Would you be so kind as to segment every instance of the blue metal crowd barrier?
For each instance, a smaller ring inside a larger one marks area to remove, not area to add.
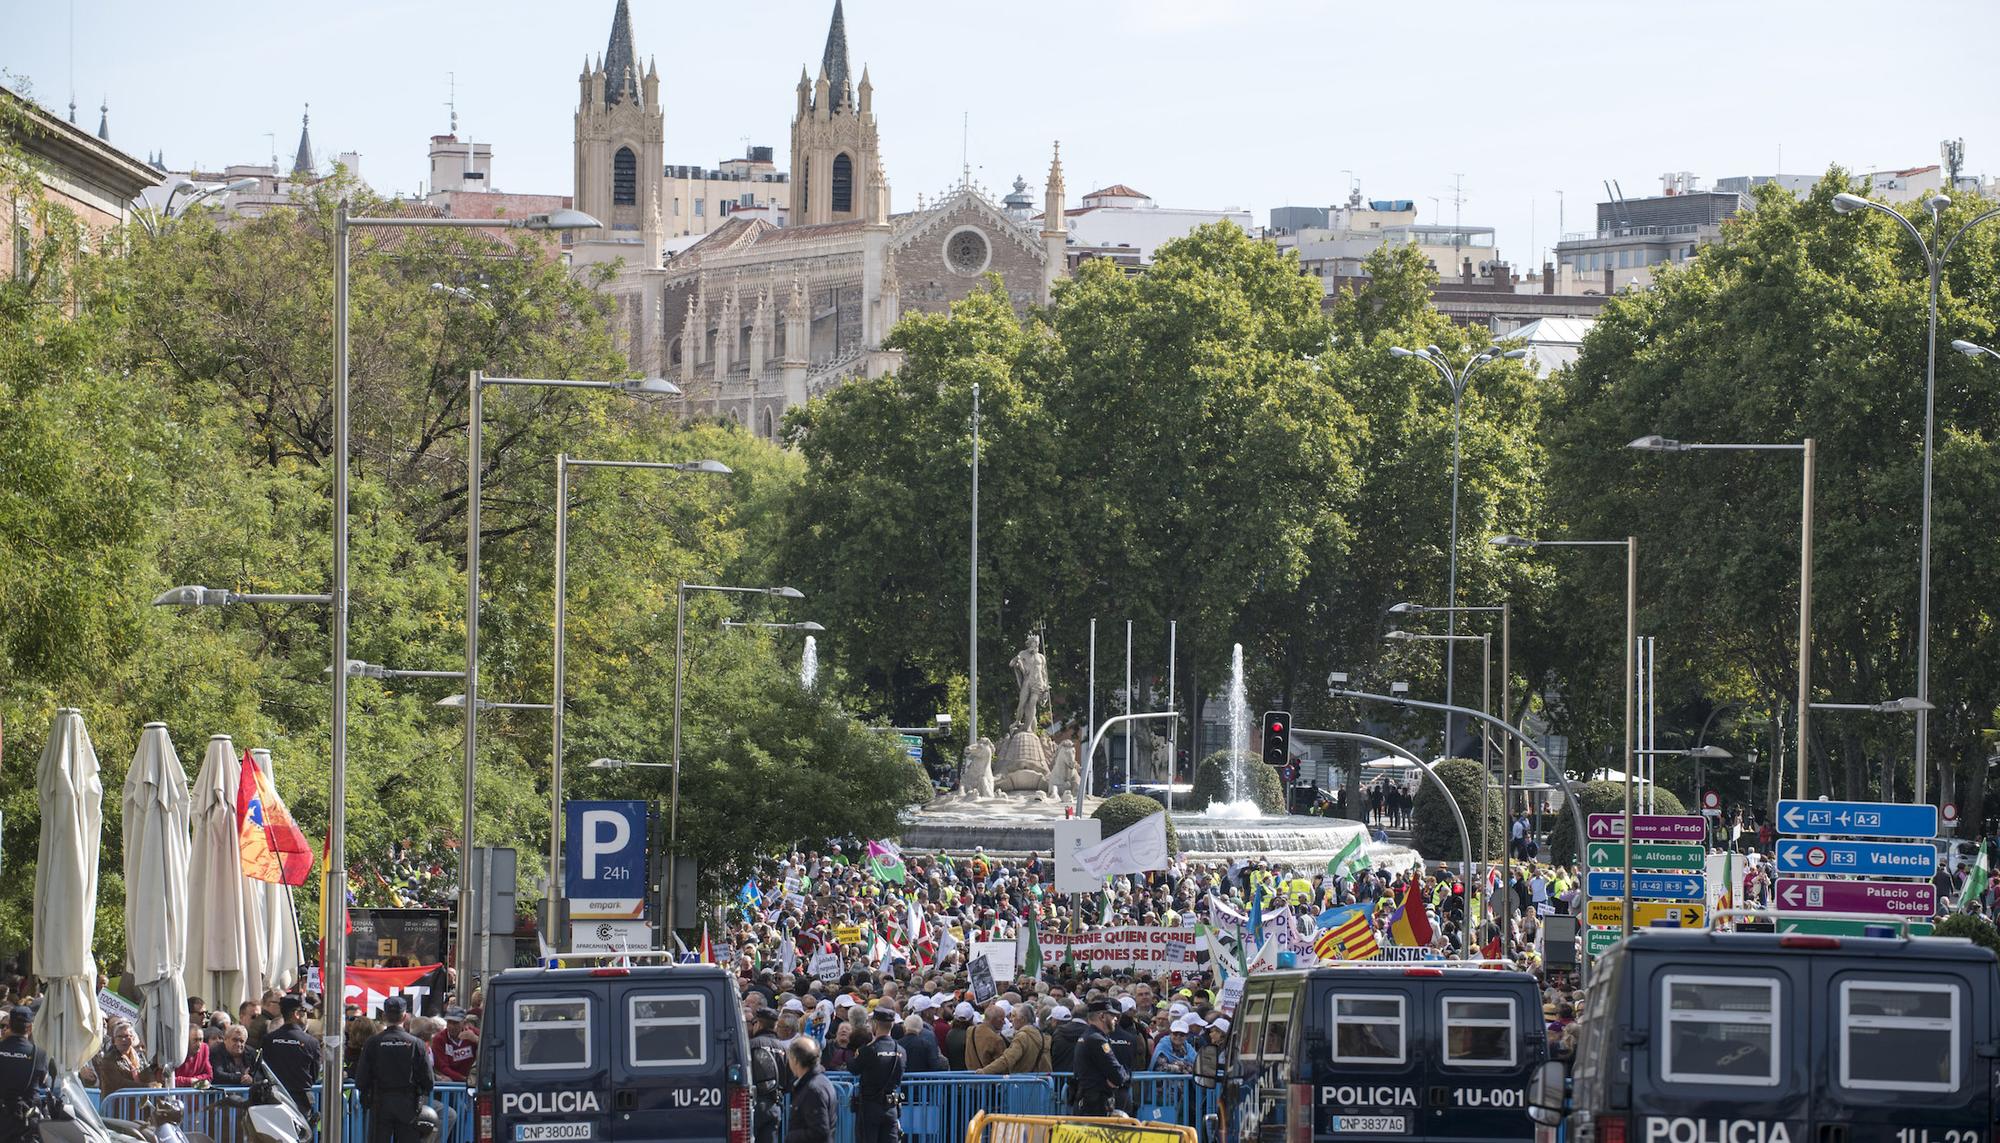
[[[106,1095],[89,1092],[101,1116],[143,1121],[142,1107],[149,1098],[178,1098],[185,1110],[182,1131],[205,1134],[217,1143],[234,1143],[240,1111],[221,1102],[227,1097],[243,1098],[248,1088],[215,1086],[207,1088],[128,1088]],[[440,1143],[473,1143],[474,1122],[472,1094],[465,1084],[437,1084],[428,1102],[440,1113]],[[343,1143],[366,1143],[365,1113],[357,1090],[349,1084],[344,1090]],[[307,1111],[317,1124],[323,1091],[316,1085],[312,1090],[312,1107]]]
[[[1067,1109],[1066,1093],[1070,1077],[1062,1073],[1029,1073],[1009,1075],[984,1075],[968,1071],[906,1075],[901,1088],[904,1102],[899,1115],[903,1137],[911,1143],[964,1143],[966,1127],[975,1112],[1040,1115],[1063,1114]],[[1196,1085],[1190,1075],[1146,1072],[1132,1076],[1139,1118],[1203,1128],[1206,1115],[1216,1109],[1217,1088]],[[845,1072],[828,1072],[838,1111],[834,1143],[855,1143],[855,1118],[849,1102],[858,1081]],[[780,1111],[789,1118],[789,1100]]]

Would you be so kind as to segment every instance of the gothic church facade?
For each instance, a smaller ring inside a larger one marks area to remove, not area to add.
[[[866,68],[852,81],[843,9],[836,0],[818,74],[801,73],[795,93],[791,134],[792,218],[783,228],[763,219],[733,218],[672,258],[663,257],[662,197],[664,121],[656,69],[637,65],[628,0],[618,0],[607,53],[583,72],[576,124],[575,205],[605,223],[603,231],[579,233],[572,260],[579,268],[615,264],[605,289],[614,300],[616,328],[634,368],[678,382],[687,414],[726,416],[767,438],[775,438],[783,413],[853,376],[878,376],[895,368],[896,355],[881,344],[904,311],[940,312],[997,273],[1017,309],[1044,302],[1065,265],[1064,199],[1059,155],[1052,161],[1042,221],[1022,222],[966,181],[931,204],[897,215],[882,160],[871,79]]]

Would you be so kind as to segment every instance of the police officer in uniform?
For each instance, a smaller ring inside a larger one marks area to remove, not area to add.
[[[1103,1117],[1111,1115],[1117,1106],[1119,1092],[1129,1085],[1130,1073],[1118,1058],[1109,1035],[1115,1026],[1118,1013],[1116,1006],[1109,1001],[1100,998],[1089,1002],[1086,1013],[1089,1029],[1078,1042],[1073,1055],[1074,1069],[1070,1090],[1071,1107],[1079,1115]]]
[[[392,996],[383,1002],[382,1010],[385,1028],[367,1041],[358,1059],[354,1077],[364,1107],[368,1112],[367,1143],[421,1143],[417,1116],[434,1085],[434,1075],[428,1046],[402,1027],[408,1010],[402,997]]]
[[[6,1035],[0,1039],[0,1143],[12,1143],[16,1140],[31,1138],[35,1133],[31,1118],[37,1091],[48,1083],[48,1062],[46,1056],[31,1040],[33,1013],[24,1006],[8,1009],[6,1016]]]
[[[773,1032],[779,1014],[767,1006],[760,1006],[751,1012],[752,1028],[749,1046],[754,1098],[754,1143],[778,1143],[782,1129],[781,1105],[791,1074],[785,1063],[785,1046]]]
[[[300,1112],[309,1120],[314,1119],[310,1096],[311,1088],[320,1082],[321,1046],[304,1027],[303,1001],[300,997],[287,995],[280,1000],[281,1025],[266,1032],[262,1058],[279,1084],[290,1096]]]
[[[901,1143],[899,1111],[901,1103],[900,1084],[904,1074],[905,1053],[892,1036],[898,1014],[884,1002],[871,1013],[873,1036],[854,1056],[848,1069],[860,1079],[853,1098],[856,1115],[855,1143]]]

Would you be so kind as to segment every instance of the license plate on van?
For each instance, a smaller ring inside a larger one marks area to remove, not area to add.
[[[593,1139],[593,1124],[586,1122],[546,1123],[516,1124],[515,1143],[579,1143]]]
[[[1331,1118],[1331,1131],[1335,1133],[1404,1133],[1408,1130],[1406,1117],[1401,1115],[1336,1115]]]

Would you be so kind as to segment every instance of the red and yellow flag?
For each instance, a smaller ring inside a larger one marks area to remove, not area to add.
[[[237,796],[237,826],[242,868],[246,877],[293,886],[303,885],[310,873],[314,852],[253,756],[246,750],[242,759]]]

